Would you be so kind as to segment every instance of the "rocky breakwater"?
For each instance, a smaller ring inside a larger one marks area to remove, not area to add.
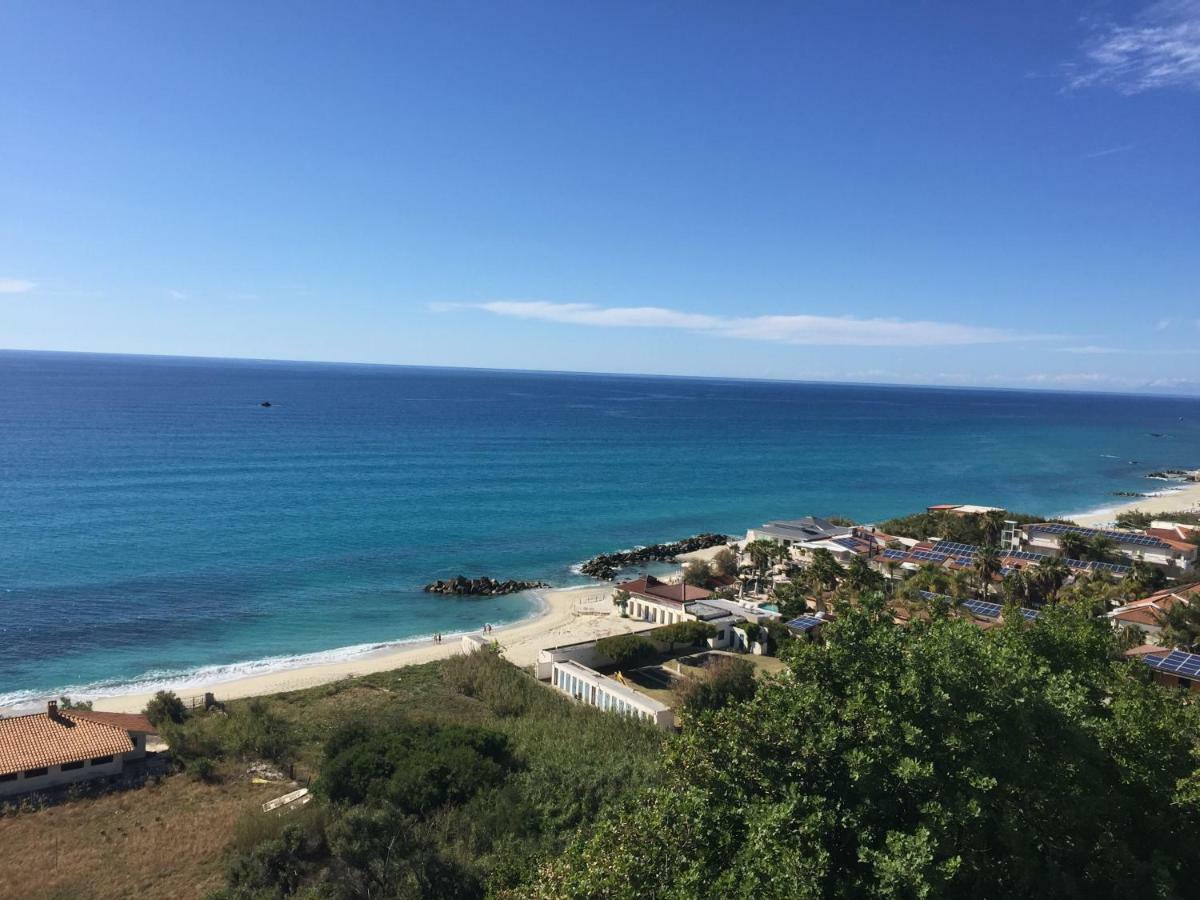
[[[612,580],[621,569],[652,562],[670,562],[678,555],[727,544],[730,540],[729,536],[704,532],[678,541],[651,545],[630,550],[598,555],[581,564],[580,570],[583,574],[602,580]]]
[[[551,587],[547,583],[540,581],[512,580],[499,581],[486,576],[470,579],[460,575],[452,579],[435,581],[424,586],[424,592],[458,596],[497,596],[515,593],[527,590]]]

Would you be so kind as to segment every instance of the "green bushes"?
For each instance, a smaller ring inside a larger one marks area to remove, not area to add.
[[[439,727],[414,723],[400,729],[384,731],[352,726],[336,733],[330,741],[316,789],[335,802],[361,803],[371,798],[382,799],[404,813],[422,814],[449,803],[462,804],[483,788],[499,784],[513,765],[508,739],[503,735],[486,729],[463,726]]]
[[[716,636],[718,630],[710,624],[698,621],[681,621],[656,628],[650,631],[649,635],[653,640],[670,645],[670,649],[674,649],[677,644],[700,647],[704,646],[707,640]]]
[[[297,743],[295,729],[273,711],[269,702],[262,699],[255,699],[244,703],[234,704],[226,711],[219,710],[190,716],[180,724],[167,718],[161,730],[175,760],[187,770],[207,780],[214,777],[215,762],[225,758],[267,759],[284,765],[293,759]]]
[[[644,663],[656,655],[656,647],[652,642],[638,635],[628,634],[620,634],[600,639],[596,645],[596,651],[611,660],[620,668],[632,668]]]
[[[756,689],[754,664],[747,660],[735,657],[721,656],[710,660],[700,675],[683,680],[676,689],[676,694],[683,709],[693,714],[720,709],[731,703],[748,699],[754,696]]]
[[[178,724],[184,722],[185,712],[184,704],[174,692],[159,690],[148,703],[144,710],[144,714],[153,725],[161,726],[169,722]]]

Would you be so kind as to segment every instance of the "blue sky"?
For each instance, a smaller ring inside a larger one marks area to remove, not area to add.
[[[1200,393],[1200,0],[1151,3],[973,2],[781,4],[629,3],[14,3],[0,6],[0,347],[625,372]]]

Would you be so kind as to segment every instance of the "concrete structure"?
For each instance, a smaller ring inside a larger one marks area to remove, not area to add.
[[[674,727],[674,713],[669,707],[626,686],[574,660],[566,660],[552,663],[551,683],[554,688],[584,704],[603,710],[637,717],[665,729]]]
[[[0,719],[0,797],[7,797],[120,774],[128,762],[145,758],[147,737],[156,734],[156,730],[144,716],[138,715],[58,709],[56,701],[50,701],[46,712]]]
[[[795,520],[780,520],[768,522],[747,531],[747,541],[764,539],[777,541],[788,547],[798,543],[803,543],[846,535],[850,533],[852,527],[837,525],[819,517],[808,516]]]

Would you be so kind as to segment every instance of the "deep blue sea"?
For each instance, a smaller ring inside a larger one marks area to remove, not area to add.
[[[348,654],[369,646],[514,620],[530,614],[530,597],[461,601],[422,594],[422,583],[458,573],[581,583],[570,567],[592,554],[711,529],[736,533],[770,518],[837,513],[868,521],[942,502],[975,502],[1046,514],[1075,512],[1118,503],[1112,491],[1162,488],[1143,476],[1156,467],[1200,465],[1200,399],[293,363],[0,352],[0,706],[58,689],[81,695],[180,680],[202,668],[231,674],[313,653]]]

